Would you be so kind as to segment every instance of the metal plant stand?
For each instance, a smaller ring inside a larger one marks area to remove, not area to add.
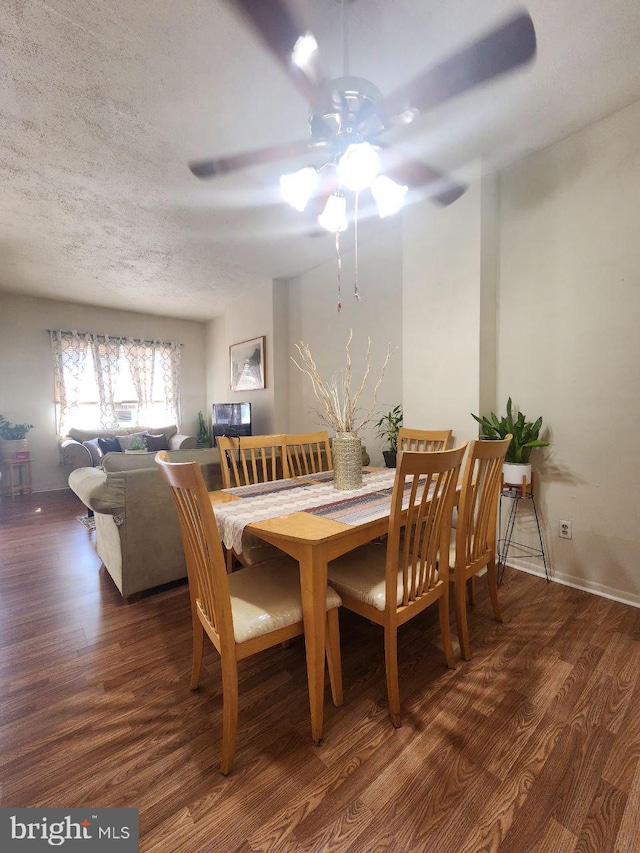
[[[522,550],[529,557],[542,559],[547,583],[550,581],[547,560],[545,552],[539,517],[534,496],[534,476],[532,472],[531,477],[531,483],[527,485],[525,477],[521,486],[502,483],[499,502],[499,508],[498,531],[502,532],[503,501],[508,498],[511,502],[506,523],[505,536],[499,539],[497,545],[497,564],[498,586],[502,584],[505,566],[507,562],[510,548],[515,547]],[[513,534],[520,504],[522,500],[531,501],[536,524],[539,542],[539,548],[524,544],[513,540]]]

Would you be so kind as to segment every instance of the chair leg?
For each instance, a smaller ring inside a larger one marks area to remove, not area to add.
[[[385,660],[389,713],[392,724],[396,728],[400,728],[402,723],[401,716],[398,676],[397,633],[397,626],[385,625]]]
[[[223,713],[222,752],[220,771],[224,776],[232,770],[235,756],[238,712],[238,684],[237,661],[227,654],[222,656]]]
[[[231,574],[233,572],[234,564],[234,555],[233,550],[229,549],[225,549],[225,554],[226,568],[227,574]]]
[[[494,557],[487,565],[487,574],[490,597],[494,614],[496,621],[501,622],[503,621],[501,610],[498,598],[497,583],[497,569]]]
[[[470,660],[471,656],[469,643],[466,607],[466,585],[465,581],[460,581],[455,584],[455,598],[456,618],[458,630],[458,634],[462,656],[464,660]]]
[[[204,629],[200,621],[196,616],[193,620],[193,641],[192,668],[190,686],[191,691],[197,689],[199,682],[203,653]]]
[[[457,669],[452,643],[449,616],[448,594],[444,594],[440,597],[439,604],[439,617],[443,647],[447,664],[450,669]]]
[[[469,577],[466,583],[467,593],[467,598],[469,605],[474,606],[475,604],[475,597],[474,576]]]
[[[343,704],[343,690],[341,660],[339,630],[338,608],[334,607],[327,612],[326,639],[326,653],[333,703],[338,707]]]

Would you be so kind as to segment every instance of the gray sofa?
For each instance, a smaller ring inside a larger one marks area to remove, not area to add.
[[[94,514],[96,527],[96,550],[108,572],[122,595],[130,601],[136,599],[142,591],[186,577],[186,566],[176,510],[169,489],[161,478],[153,453],[138,455],[119,453],[107,453],[102,460],[102,467],[80,467],[70,473],[69,486]],[[209,490],[222,488],[217,451],[212,449],[173,451],[169,453],[171,461],[199,461]]]
[[[113,438],[117,435],[128,435],[141,432],[148,432],[154,434],[164,434],[167,439],[169,451],[195,449],[197,445],[197,437],[179,434],[176,424],[164,427],[148,427],[140,426],[120,427],[116,430],[91,430],[71,429],[68,435],[63,438],[60,443],[60,449],[61,463],[70,465],[73,470],[82,467],[93,467],[96,463],[89,448],[82,443],[97,438]]]

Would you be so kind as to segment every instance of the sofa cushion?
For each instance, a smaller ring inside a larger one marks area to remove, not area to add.
[[[126,451],[131,443],[136,439],[146,439],[146,432],[138,432],[132,433],[125,435],[117,435],[116,438],[119,444],[121,451]]]
[[[103,450],[100,448],[99,443],[102,439],[95,438],[81,442],[90,452],[94,466],[100,466],[102,458],[104,454]]]
[[[146,433],[145,438],[148,451],[155,452],[169,449],[168,441],[166,436],[163,432],[157,435]]]
[[[112,430],[98,429],[81,429],[71,428],[68,433],[68,437],[73,439],[81,443],[95,438],[104,437],[114,437],[116,433]]]
[[[112,452],[121,452],[121,448],[117,437],[114,436],[110,437],[100,437],[97,439],[98,445],[104,456],[105,454]]]

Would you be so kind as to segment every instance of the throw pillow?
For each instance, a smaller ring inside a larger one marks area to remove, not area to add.
[[[147,445],[147,450],[153,452],[169,449],[167,439],[165,434],[161,433],[157,435],[147,433],[145,436],[145,440]]]
[[[82,441],[82,443],[89,451],[92,458],[92,462],[94,466],[100,467],[102,458],[104,454],[99,445],[101,439],[95,438],[94,439]]]
[[[118,441],[120,448],[123,452],[128,449],[132,441],[137,438],[146,438],[146,432],[142,431],[143,432],[134,433],[127,435],[116,436],[116,440]]]
[[[110,452],[121,452],[121,448],[117,437],[105,438],[99,437],[97,440],[100,449],[104,455]]]

